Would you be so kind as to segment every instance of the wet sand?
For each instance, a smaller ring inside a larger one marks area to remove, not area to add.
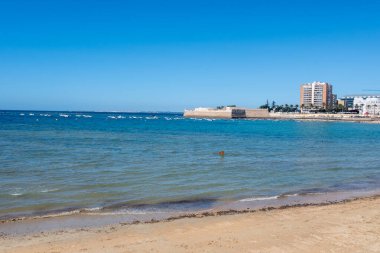
[[[0,252],[164,252],[380,252],[380,197],[376,196],[334,204],[315,206],[300,206],[245,213],[228,212],[216,214],[201,215],[191,218],[185,218],[168,221],[141,224],[108,226],[100,228],[82,229],[70,229],[54,232],[15,236],[1,235],[0,244]]]

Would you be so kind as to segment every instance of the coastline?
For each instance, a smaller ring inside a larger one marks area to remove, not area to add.
[[[380,195],[358,198],[332,203],[308,204],[285,206],[277,208],[265,208],[258,210],[224,211],[208,212],[167,219],[160,222],[155,220],[138,224],[122,224],[91,228],[71,229],[16,236],[0,235],[0,252],[81,252],[85,251],[94,252],[125,252],[146,252],[150,251],[163,252],[186,252],[201,251],[216,252],[221,250],[229,252],[244,251],[263,252],[321,252],[332,248],[337,252],[376,252],[380,247],[380,215],[378,211],[380,206]]]
[[[164,202],[160,204],[136,206],[120,206],[120,209],[110,209],[110,207],[98,208],[84,208],[76,209],[70,208],[66,210],[45,212],[45,214],[22,216],[15,216],[11,218],[0,220],[0,235],[24,235],[70,229],[94,228],[120,224],[138,224],[162,222],[175,220],[185,218],[215,216],[226,214],[240,214],[277,209],[306,206],[320,206],[350,201],[375,196],[380,196],[380,189],[374,188],[375,189],[344,191],[326,191],[328,192],[312,191],[290,192],[272,196],[263,196],[249,197],[231,200],[202,199],[190,200],[184,200],[172,202]]]
[[[210,115],[188,116],[184,115],[184,118],[205,119],[224,119],[226,120],[230,119],[237,120],[235,119],[254,120],[274,120],[291,121],[314,122],[340,122],[361,123],[376,124],[380,124],[380,117],[356,117],[344,115],[328,114],[299,114],[277,113],[269,113],[269,115],[256,117],[257,116],[245,117],[241,118],[221,117],[215,117]]]
[[[309,122],[337,122],[354,123],[373,124],[380,124],[380,119],[369,119],[369,120],[358,118],[359,119],[351,118],[346,118],[342,119],[338,118],[317,118],[319,117],[311,118],[303,118],[283,117],[269,117],[265,118],[250,118],[246,120],[273,120],[290,121]]]
[[[344,122],[361,123],[380,124],[380,117],[360,117],[347,115],[331,114],[289,114],[271,113],[269,117],[265,118],[267,119],[278,120],[288,120],[301,121],[324,122]]]

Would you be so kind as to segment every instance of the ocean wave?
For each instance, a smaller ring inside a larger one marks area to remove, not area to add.
[[[41,116],[46,117],[50,117],[52,115],[48,114],[38,114]]]
[[[58,191],[61,189],[57,188],[50,188],[52,189],[48,189],[34,190],[30,191],[23,189],[25,190],[20,189],[20,190],[15,189],[14,191],[9,193],[9,195],[14,196],[19,196],[31,194],[38,193],[45,193]]]
[[[79,212],[84,213],[88,213],[101,211],[103,208],[104,207],[93,207],[91,208],[85,208],[79,209]]]
[[[129,119],[141,119],[144,117],[138,116],[129,116]]]
[[[152,116],[154,117],[147,116],[149,117],[145,117],[145,119],[149,120],[153,120],[160,119],[156,116]]]
[[[298,193],[286,193],[278,195],[266,197],[257,197],[242,199],[238,201],[244,202],[255,201],[271,200],[278,199],[295,197],[300,196],[307,196],[316,195],[320,195],[327,194],[324,192],[300,192]]]
[[[191,120],[200,121],[211,121],[209,122],[214,121],[218,119],[204,118],[190,118]]]
[[[277,198],[281,198],[292,197],[298,196],[301,194],[295,193],[291,194],[282,194]]]
[[[15,192],[17,193],[11,193],[8,195],[15,196],[21,196],[25,194],[23,193]]]
[[[116,116],[110,115],[112,116],[107,116],[107,118],[114,119],[124,119],[127,117],[120,115]]]
[[[22,116],[26,115],[23,113],[18,114],[21,116]]]
[[[51,218],[56,217],[67,216],[75,214],[79,214],[80,213],[80,209],[75,209],[75,210],[59,212],[50,214],[43,215],[32,217],[35,218]]]
[[[67,118],[71,115],[65,114],[59,114],[60,117],[64,117]]]
[[[281,196],[275,195],[277,196],[261,197],[257,197],[242,199],[238,201],[243,202],[259,201],[270,200],[277,199]]]
[[[278,195],[266,197],[257,197],[242,199],[238,201],[244,202],[255,201],[271,200],[278,199],[295,197],[302,196],[322,195],[326,194],[326,192],[300,192],[298,193],[285,193]]]
[[[44,189],[39,192],[43,193],[54,192],[59,190],[59,188],[54,188],[52,189]]]
[[[90,115],[82,114],[78,114],[74,116],[79,117],[88,118],[92,118],[92,116]]]
[[[158,210],[154,210],[130,209],[125,209],[108,211],[104,211],[103,208],[83,208],[85,209],[81,209],[80,213],[84,213],[88,215],[106,216],[115,215],[140,215],[165,214],[169,212],[166,210],[161,210],[163,211]],[[176,210],[172,210],[173,213]]]
[[[29,113],[29,116],[34,116],[34,113]]]

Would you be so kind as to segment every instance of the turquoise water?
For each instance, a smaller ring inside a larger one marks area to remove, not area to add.
[[[133,209],[178,210],[187,210],[212,207],[221,202],[270,199],[275,199],[279,196],[346,191],[366,191],[380,188],[380,125],[332,122],[309,122],[254,120],[228,120],[184,119],[180,114],[45,112],[0,111],[0,220],[14,217],[64,212],[68,210],[113,211]],[[221,150],[225,151],[224,158],[216,154]]]

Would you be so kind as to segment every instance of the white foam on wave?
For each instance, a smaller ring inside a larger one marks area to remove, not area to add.
[[[168,120],[172,120],[172,118],[166,117],[164,117],[164,119],[170,121]]]
[[[295,194],[287,194],[281,195],[284,197],[292,197],[299,196],[299,194],[297,193],[293,193]]]
[[[145,119],[150,120],[155,120],[159,118],[156,116],[151,117],[147,116],[149,117],[145,117]]]
[[[29,116],[34,116],[34,113],[29,113]]]
[[[92,117],[91,115],[80,114],[74,115],[77,117],[89,118],[93,118]]]
[[[190,118],[191,120],[200,121],[211,121],[209,122],[214,121],[218,119],[204,118]]]
[[[240,202],[244,202],[259,201],[270,200],[277,199],[280,197],[278,196],[270,196],[268,197],[262,197],[248,198],[239,200]]]
[[[110,115],[112,116],[107,116],[107,118],[114,119],[125,119],[126,117],[121,115],[115,116]]]
[[[44,189],[39,192],[43,193],[54,192],[59,190],[59,188],[54,188],[52,189]]]
[[[50,117],[52,115],[48,114],[38,114],[41,116],[46,117]]]
[[[59,114],[60,117],[63,117],[68,118],[70,116],[67,114]]]
[[[91,208],[84,208],[79,211],[83,212],[94,212],[99,211],[103,208],[101,207],[95,207]]]
[[[95,212],[90,212],[86,213],[88,215],[94,215],[105,216],[116,215],[114,216],[121,215],[140,215],[159,214],[164,214],[168,212],[162,211],[153,211],[133,210],[129,210],[123,209],[125,210],[118,210],[106,212],[102,211],[100,212],[96,212],[99,210],[95,210]],[[86,211],[87,211],[87,209],[83,209]]]
[[[10,195],[15,196],[20,196],[24,194],[22,193],[17,192],[15,193],[10,193]]]
[[[23,113],[18,114],[21,116],[22,116],[26,115]]]
[[[34,218],[47,218],[56,217],[67,216],[75,214],[79,214],[81,210],[77,209],[76,210],[60,212],[60,213],[49,214],[45,215],[37,216]]]

